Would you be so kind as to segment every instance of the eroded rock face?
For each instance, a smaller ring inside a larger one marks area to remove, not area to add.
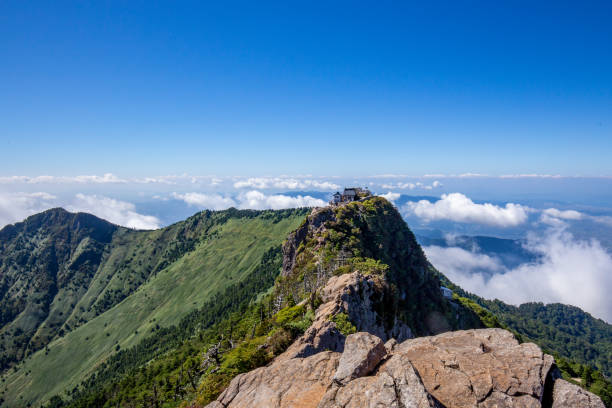
[[[429,408],[438,406],[425,389],[418,375],[409,361],[404,360],[402,356],[396,355],[385,361],[378,369],[375,375],[358,378],[353,380],[342,386],[336,383],[332,384],[317,408],[350,408],[367,407],[376,408],[381,407],[404,408]]]
[[[541,408],[544,394],[553,398],[552,408],[568,408],[572,407],[603,408],[603,404],[598,397],[560,379],[552,357],[544,354],[535,344],[518,342],[510,332],[500,329],[489,329],[458,331],[396,342],[394,332],[404,339],[411,333],[398,322],[399,329],[388,331],[376,316],[375,300],[384,284],[379,277],[355,273],[330,278],[321,295],[324,302],[317,310],[314,322],[306,332],[268,366],[237,376],[215,402],[209,404],[207,408],[270,408],[274,407],[319,408],[395,407],[400,408],[499,408],[508,407]],[[347,313],[361,332],[346,337],[339,332],[331,317],[338,313]]]
[[[431,337],[426,337],[410,340],[403,343],[394,350],[394,354],[399,354],[411,362],[419,374],[427,391],[448,408],[479,407],[510,407],[514,406],[531,407],[540,407],[546,378],[551,367],[551,359],[543,354],[539,347],[531,343],[520,344],[510,332],[500,329],[486,329],[451,332]]]
[[[567,408],[571,407],[592,408],[605,408],[605,407],[601,399],[595,395],[583,389],[578,386],[561,379],[555,380],[553,391],[553,399],[552,408]]]
[[[279,359],[283,360],[296,357],[307,357],[324,350],[343,352],[344,348],[345,336],[340,333],[330,318],[339,313],[347,314],[358,330],[372,334],[384,341],[394,338],[400,341],[413,337],[410,328],[400,321],[396,321],[391,330],[386,329],[380,317],[376,312],[376,301],[383,296],[385,282],[379,276],[365,276],[357,272],[331,277],[326,285],[320,292],[321,297],[324,303],[317,309],[315,318],[311,326],[304,335],[297,339]]]
[[[216,402],[211,403],[206,407],[257,408],[255,407],[266,408],[276,407],[283,408],[315,408],[326,392],[338,365],[340,354],[333,352],[321,352],[307,358],[296,358],[274,363],[267,367],[262,367],[234,378],[227,389],[220,395]]]
[[[298,247],[304,240],[309,232],[320,231],[323,227],[324,222],[333,219],[333,212],[329,210],[329,208],[324,207],[322,208],[315,208],[300,227],[290,234],[283,246],[283,264],[281,274],[281,276],[287,276],[292,272],[295,262]]]
[[[534,344],[528,343],[519,344],[511,333],[500,329],[484,329],[452,332],[435,336],[414,339],[386,348],[381,339],[367,333],[357,333],[347,337],[343,352],[322,351],[305,358],[279,358],[270,365],[236,377],[225,392],[207,408],[270,408],[274,407],[321,408],[393,407],[398,408],[501,408],[506,407],[541,408],[546,379],[554,379],[554,361]],[[602,401],[596,396],[560,379],[555,380],[552,395],[552,408],[604,408]]]
[[[399,320],[394,321],[391,328],[387,328],[377,312],[377,303],[382,301],[387,283],[379,276],[365,276],[357,272],[331,277],[321,292],[322,299],[326,303],[320,307],[321,311],[329,315],[341,312],[346,313],[359,331],[368,332],[375,335],[384,341],[393,338],[400,342],[413,337],[412,333],[409,327]]]
[[[335,374],[333,380],[341,384],[345,384],[354,379],[365,376],[371,373],[381,360],[385,357],[386,353],[385,345],[380,338],[368,333],[362,332],[348,335],[344,347],[344,351],[340,359],[339,365]]]

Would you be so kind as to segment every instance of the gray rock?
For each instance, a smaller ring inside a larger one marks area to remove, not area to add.
[[[399,343],[394,339],[389,339],[385,344],[385,348],[388,354],[392,353],[392,352],[397,345]]]
[[[447,408],[480,407],[540,407],[546,378],[551,367],[551,360],[535,344],[529,343],[520,344],[509,331],[498,329],[485,329],[450,332],[431,337],[425,337],[406,341],[395,348],[393,354],[400,355],[411,362],[415,368],[428,392]]]
[[[561,379],[557,379],[554,384],[553,393],[553,399],[552,408],[571,408],[575,407],[588,408],[605,408],[605,407],[601,399],[597,396],[585,390],[578,386]]]
[[[315,408],[326,392],[338,365],[339,353],[329,352],[322,352],[307,358],[296,358],[285,361],[276,361],[270,366],[262,367],[236,377],[231,382],[229,386],[214,403],[208,404],[205,408],[217,408],[221,406],[227,408]]]
[[[378,364],[386,355],[386,350],[384,344],[381,339],[371,334],[362,332],[349,335],[346,339],[344,347],[344,351],[340,359],[338,368],[334,376],[333,380],[344,385],[353,379],[365,376],[371,373]]]
[[[343,386],[333,385],[324,396],[317,408],[359,408],[363,407],[372,408],[386,407],[395,408],[431,408],[436,406],[434,401],[428,394],[410,362],[401,358],[401,356],[395,356],[383,363],[376,375],[354,379]]]

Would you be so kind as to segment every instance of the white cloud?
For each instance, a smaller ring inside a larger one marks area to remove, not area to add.
[[[390,192],[386,193],[379,196],[382,197],[392,202],[400,198],[400,193]]]
[[[436,180],[428,185],[421,182],[413,182],[415,183],[409,182],[399,182],[395,184],[391,183],[385,183],[380,186],[386,189],[404,189],[413,190],[417,188],[428,190],[432,190],[438,188],[442,186],[442,182]]]
[[[280,194],[272,195],[267,195],[256,190],[252,190],[239,196],[239,208],[258,209],[279,209],[305,207],[318,207],[327,205],[326,201],[309,196],[305,196],[299,195],[295,197]]]
[[[56,205],[55,201],[57,197],[45,192],[33,192],[31,193],[17,192],[11,193],[0,193],[0,228],[8,224],[14,223],[22,220],[29,216],[47,209]]]
[[[510,227],[519,225],[525,222],[528,216],[529,208],[518,204],[508,203],[503,207],[489,203],[481,204],[474,203],[471,199],[460,193],[442,194],[441,199],[433,203],[423,200],[416,202],[410,202],[405,205],[403,209],[407,212],[415,215],[427,221],[444,220],[466,223],[477,223],[500,227]]]
[[[550,208],[543,210],[540,216],[540,222],[555,227],[563,227],[567,225],[566,221],[573,221],[585,219],[590,219],[597,222],[601,222],[600,217],[590,216],[574,210],[561,210],[554,208]]]
[[[140,214],[136,212],[134,204],[118,200],[103,196],[93,195],[87,195],[79,193],[75,197],[75,201],[66,207],[69,211],[90,213],[113,223],[131,228],[142,229],[155,229],[160,227],[160,221],[157,217]]]
[[[243,209],[280,209],[304,207],[318,207],[328,205],[325,201],[306,195],[291,196],[280,194],[267,195],[257,190],[253,190],[239,194],[234,198],[217,194],[187,193],[183,194],[175,193],[171,194],[173,198],[184,201],[188,204],[204,209],[220,210],[232,207]]]
[[[498,177],[501,178],[529,178],[527,179],[536,178],[563,178],[563,176],[556,174],[558,175],[542,174],[508,174],[506,175],[502,175]]]
[[[558,302],[577,306],[597,317],[612,322],[612,299],[610,292],[612,285],[612,257],[597,240],[585,241],[578,241],[569,233],[559,228],[552,228],[542,237],[531,236],[525,248],[540,256],[538,262],[521,265],[515,269],[500,271],[501,265],[495,261],[491,262],[486,255],[471,252],[458,248],[425,247],[425,252],[434,265],[450,279],[465,289],[489,299],[497,298],[512,304],[519,304],[532,301],[540,301],[546,303]],[[495,274],[491,277],[476,270],[488,267]]]
[[[93,175],[81,175],[72,177],[66,176],[54,176],[44,175],[32,177],[24,176],[16,176],[0,177],[0,183],[5,184],[21,183],[24,184],[57,184],[61,183],[65,184],[69,183],[84,184],[126,183],[129,181],[119,178],[111,173],[107,173],[101,176]]]
[[[503,266],[497,258],[484,254],[468,251],[459,247],[449,247],[429,246],[423,248],[427,256],[431,263],[444,273],[446,271],[460,271],[472,273],[479,270],[484,270],[496,273],[503,271]]]
[[[223,196],[219,194],[205,194],[192,192],[182,194],[176,193],[172,193],[173,198],[181,200],[190,205],[205,209],[220,210],[238,206],[232,198]]]
[[[267,189],[271,188],[284,189],[302,189],[313,188],[321,190],[336,190],[341,187],[337,184],[326,181],[321,181],[309,179],[288,178],[282,177],[257,177],[255,178],[249,178],[245,180],[238,180],[233,184],[235,188],[244,188]]]
[[[589,218],[596,222],[612,227],[612,216],[592,216]]]
[[[543,209],[543,214],[553,217],[568,220],[578,220],[582,218],[583,214],[577,211],[573,210],[566,210],[562,211],[555,208],[549,208],[544,210]]]

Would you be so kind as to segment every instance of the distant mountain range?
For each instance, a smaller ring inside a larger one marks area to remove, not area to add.
[[[497,258],[508,269],[512,269],[522,264],[538,261],[538,256],[524,248],[524,240],[512,239],[508,239],[484,236],[469,236],[463,235],[450,238],[430,237],[426,235],[417,234],[417,239],[420,245],[425,246],[437,246],[445,248],[450,247],[458,247],[468,251],[485,254],[489,256]],[[426,234],[428,232],[422,232],[422,234]]]

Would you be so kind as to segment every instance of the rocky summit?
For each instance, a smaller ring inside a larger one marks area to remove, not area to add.
[[[322,292],[326,295],[326,302],[318,307],[316,320],[306,333],[269,365],[235,377],[225,391],[208,408],[306,407],[331,408],[383,407],[409,408],[442,407],[450,408],[488,407],[567,407],[604,408],[603,403],[597,396],[561,379],[552,356],[546,354],[533,343],[519,343],[512,333],[501,329],[478,329],[454,331],[432,336],[408,339],[398,342],[391,338],[384,343],[377,325],[364,325],[372,330],[342,335],[328,318],[339,306],[349,313],[354,306],[363,313],[364,306],[351,303],[346,294],[354,292],[355,286],[368,286],[369,277],[354,273],[330,280]]]
[[[356,202],[315,209],[283,245],[283,267],[273,295],[284,305],[313,308],[313,322],[289,347],[266,366],[236,376],[216,400],[208,404],[208,408],[308,407],[330,408],[385,407],[407,408],[443,407],[447,408],[490,407],[605,407],[598,397],[562,379],[553,357],[544,353],[536,344],[519,342],[513,333],[499,328],[482,328],[462,305],[440,295],[440,284],[410,232],[387,201],[376,197]]]

